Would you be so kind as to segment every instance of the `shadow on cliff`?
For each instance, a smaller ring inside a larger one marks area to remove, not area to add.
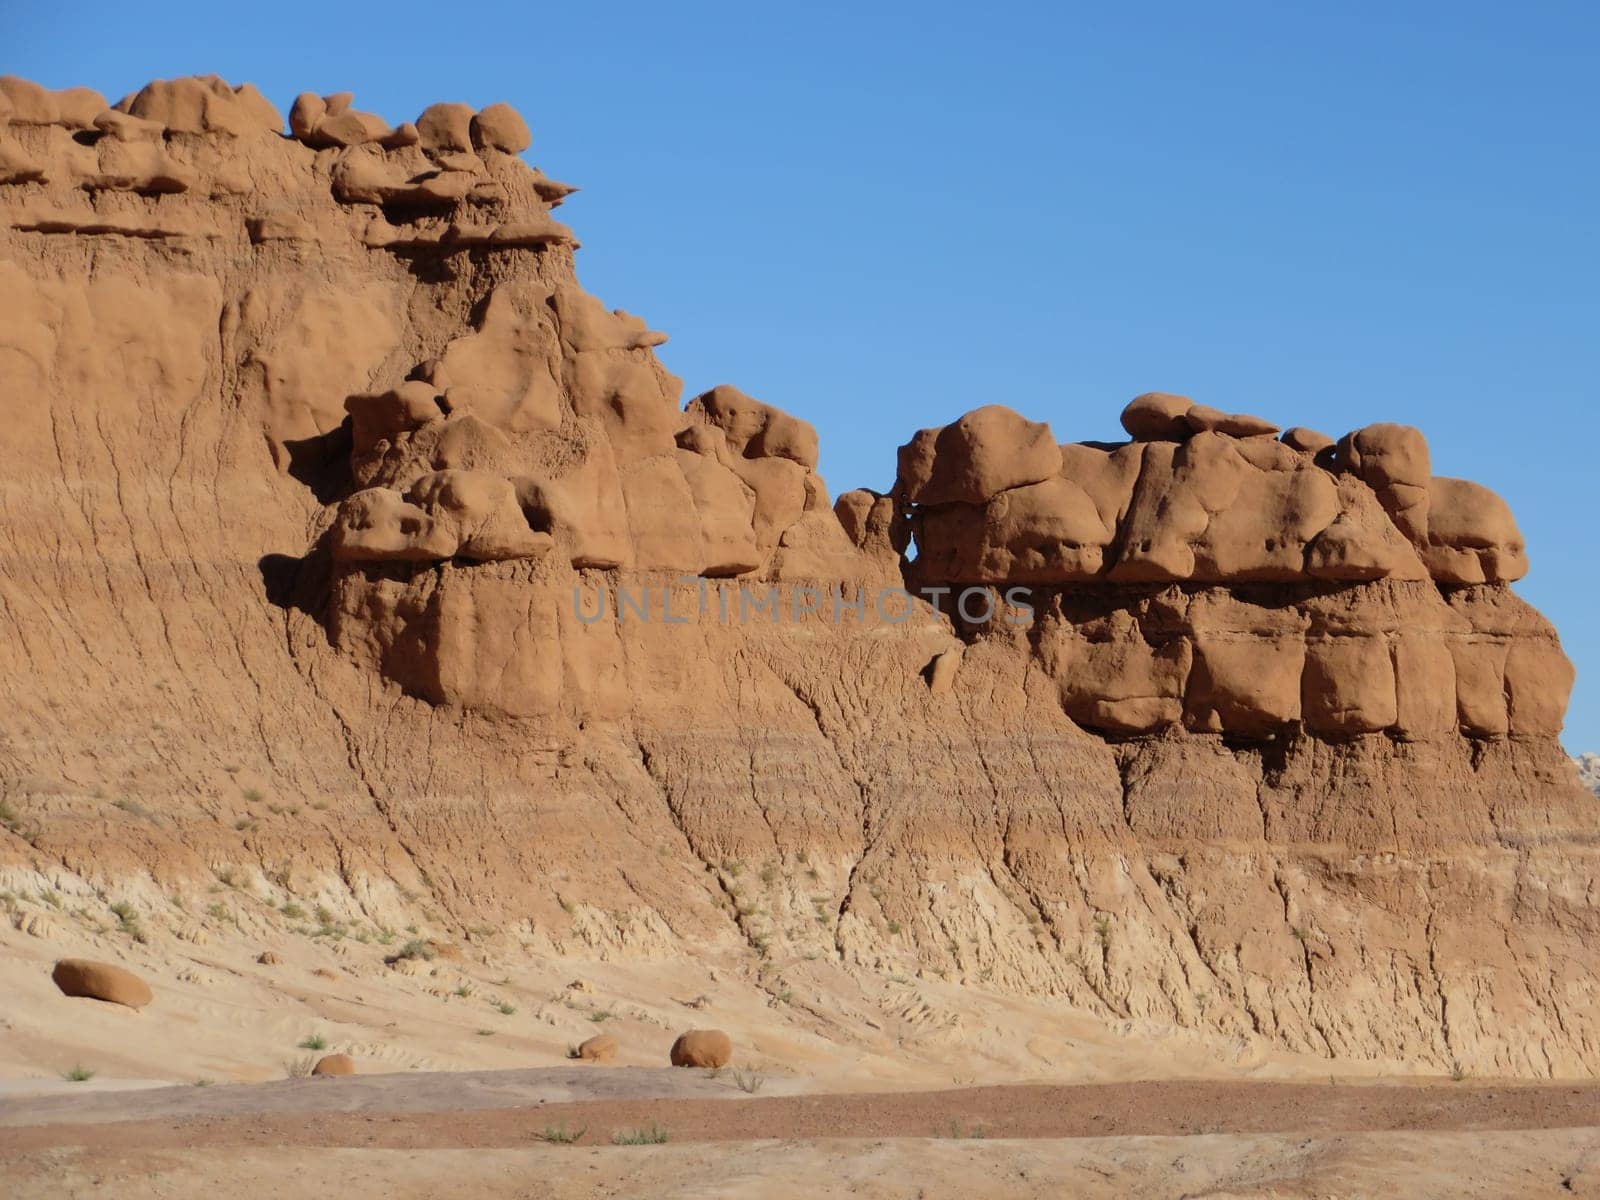
[[[298,611],[310,616],[326,629],[326,618],[331,588],[332,562],[328,533],[324,533],[304,556],[295,556],[278,553],[263,555],[257,562],[265,595],[270,604],[286,611]]]
[[[338,427],[318,436],[282,442],[287,461],[281,465],[289,476],[309,489],[319,503],[325,505],[337,502],[347,494],[351,486],[350,458],[353,450],[351,422],[348,416]]]

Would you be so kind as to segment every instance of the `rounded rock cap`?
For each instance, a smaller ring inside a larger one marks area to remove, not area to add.
[[[472,117],[470,124],[470,135],[474,146],[480,149],[489,148],[512,154],[520,154],[531,146],[531,132],[521,115],[508,104],[502,102],[489,105]]]

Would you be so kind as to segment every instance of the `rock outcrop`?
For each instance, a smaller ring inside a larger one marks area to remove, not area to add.
[[[253,88],[206,77],[154,83],[122,101],[0,78],[0,391],[10,398],[0,539],[1,891],[57,888],[146,899],[153,938],[174,894],[219,938],[244,935],[203,915],[215,879],[247,878],[278,907],[328,905],[392,930],[421,923],[444,941],[488,925],[542,954],[723,956],[769,972],[922,973],[978,988],[1046,997],[1096,1017],[1326,1054],[1495,1073],[1592,1073],[1600,819],[1557,742],[1571,670],[1549,625],[1508,588],[1528,562],[1507,506],[1482,486],[1435,475],[1424,434],[1401,425],[1372,425],[1337,438],[1152,392],[1127,407],[1125,444],[1058,443],[1039,397],[986,407],[909,439],[890,489],[827,496],[811,425],[724,384],[690,399],[654,354],[665,336],[580,289],[573,232],[552,214],[573,192],[519,158],[532,134],[508,108],[441,104],[393,125],[343,95],[295,97],[285,117]],[[736,867],[762,863],[761,905],[732,901]]]
[[[980,409],[941,429],[924,430],[903,448],[891,500],[917,549],[906,576],[979,637],[1009,597],[1028,609],[1028,647],[1076,724],[1115,737],[1156,734],[1175,726],[1236,739],[1273,739],[1292,729],[1330,740],[1384,732],[1395,739],[1553,737],[1559,734],[1573,673],[1549,624],[1505,587],[1528,570],[1523,540],[1504,502],[1481,485],[1431,476],[1427,443],[1420,431],[1400,425],[1371,425],[1334,442],[1300,429],[1275,441],[1276,426],[1249,416],[1227,417],[1166,393],[1136,397],[1123,412],[1130,443],[1057,445],[1048,428],[995,405]],[[860,516],[869,497],[852,492],[838,506],[842,523],[862,550],[884,547]]]

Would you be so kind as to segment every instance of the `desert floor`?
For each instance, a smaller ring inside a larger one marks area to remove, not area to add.
[[[356,1197],[1113,1196],[1600,1196],[1600,1085],[1181,1081],[1071,1085],[1028,1085],[873,1093],[760,1095],[744,1092],[740,1073],[592,1067],[497,1072],[396,1074],[207,1087],[124,1088],[14,1097],[0,1104],[0,1162],[8,1196],[214,1197],[220,1195],[319,1195],[329,1188]],[[613,1142],[646,1129],[665,1139],[636,1146]]]
[[[0,1197],[193,1197],[340,1195],[360,1197],[1108,1196],[1600,1196],[1600,1084],[1453,1079],[1409,1063],[1338,1061],[1141,1021],[1117,1021],[943,980],[803,964],[794,995],[775,996],[734,961],[541,958],[487,937],[422,960],[387,962],[383,947],[295,938],[153,936],[144,944],[59,917],[0,930]],[[72,954],[121,962],[153,983],[157,999],[142,1012],[60,995],[48,976],[55,958]],[[736,1042],[734,1065],[717,1073],[665,1068],[666,1050],[678,1030],[725,1028]],[[567,1048],[601,1030],[620,1040],[617,1066],[575,1066]],[[320,1052],[352,1054],[361,1074],[341,1079],[296,1078]],[[614,1139],[654,1128],[665,1141],[619,1146]]]

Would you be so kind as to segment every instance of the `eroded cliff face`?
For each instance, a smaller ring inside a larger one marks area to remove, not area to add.
[[[1596,1066],[1594,809],[1556,741],[1572,673],[1548,624],[1507,589],[1528,565],[1511,514],[1486,488],[1434,476],[1420,432],[1378,425],[1332,440],[1152,394],[1128,406],[1126,445],[1059,444],[1049,427],[994,406],[911,438],[890,492],[826,496],[812,427],[724,385],[689,401],[652,353],[665,338],[586,295],[574,280],[572,233],[551,214],[572,191],[523,163],[529,132],[515,112],[442,104],[395,128],[337,96],[296,98],[287,121],[259,94],[212,79],[156,83],[114,107],[84,88],[54,94],[8,78],[0,83],[0,379],[7,401],[0,588],[5,617],[0,887],[88,904],[139,899],[157,936],[192,935],[219,876],[251,889],[229,920],[258,928],[294,899],[379,927],[498,928],[539,954],[724,954],[775,990],[806,962],[857,972],[927,970],[983,988],[1059,996],[1109,1019],[1145,1018],[1336,1055],[1529,1074],[1591,1073]]]

